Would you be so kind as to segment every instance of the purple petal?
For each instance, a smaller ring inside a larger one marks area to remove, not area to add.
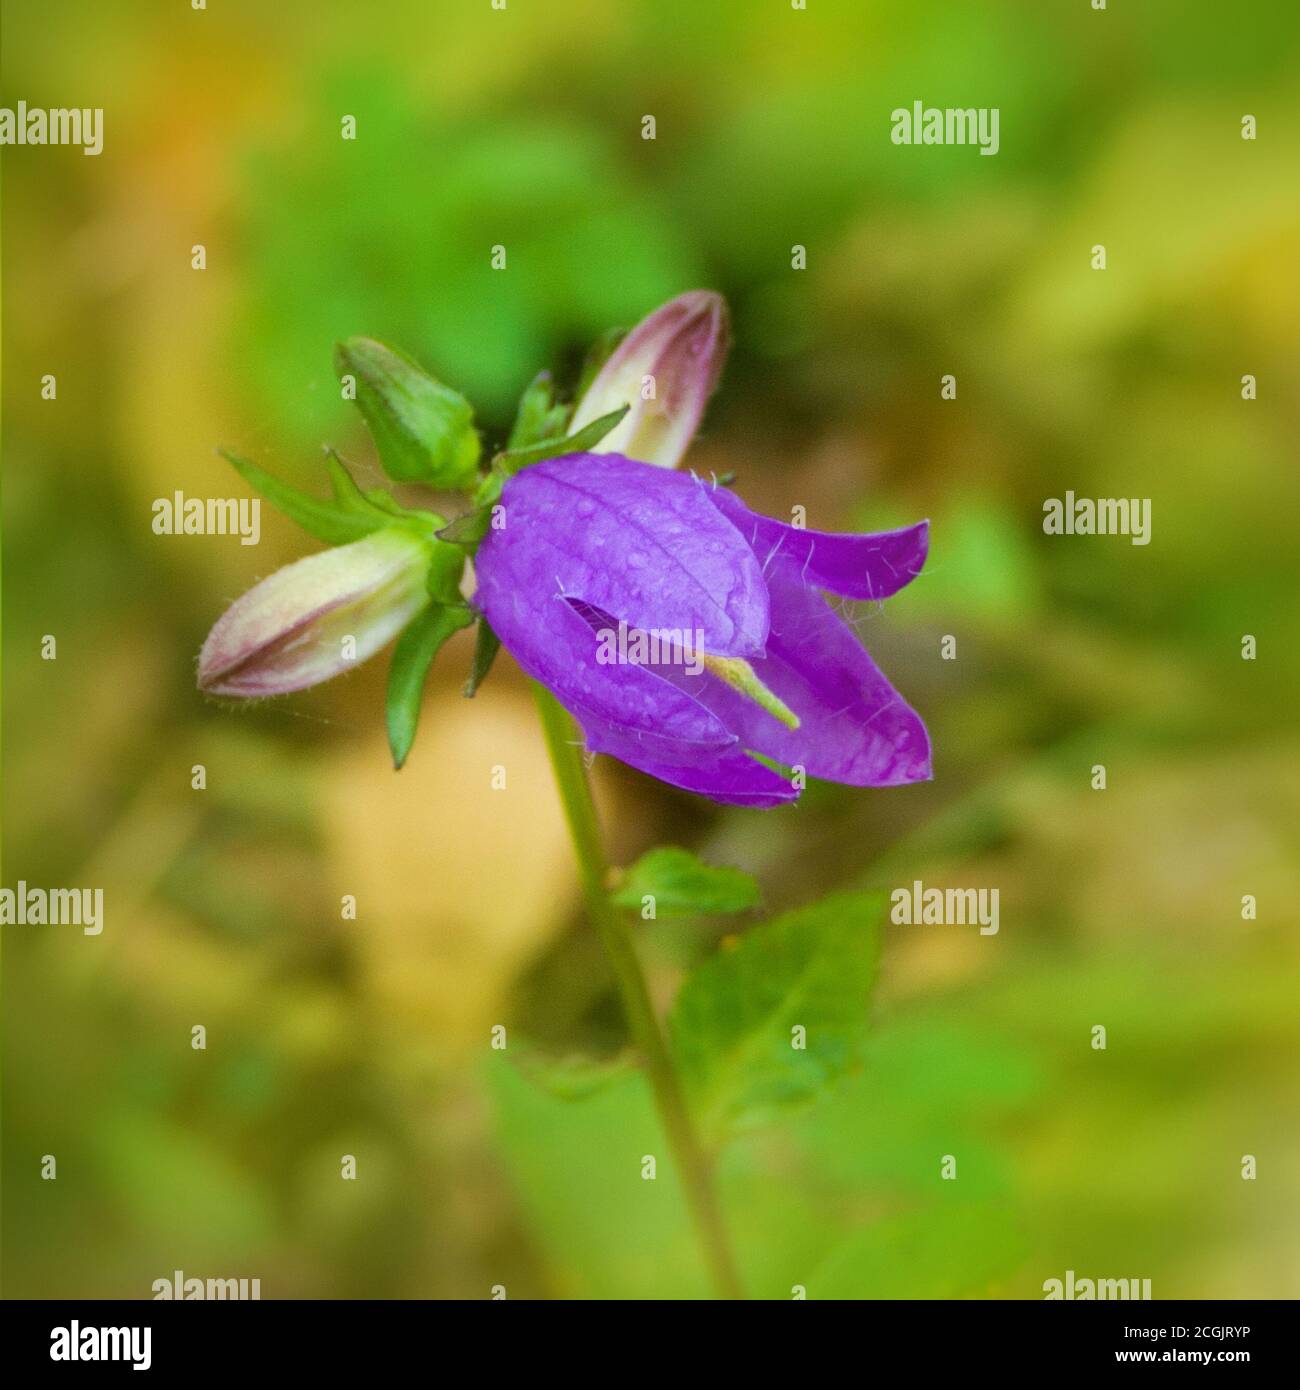
[[[675,787],[733,804],[766,808],[797,798],[795,788],[743,752],[734,733],[687,691],[678,688],[649,667],[598,663],[598,630],[616,621],[594,609],[529,583],[526,563],[517,568],[515,548],[503,544],[478,569],[479,588],[474,599],[501,640],[524,671],[547,686],[581,723],[591,752],[604,752]],[[526,547],[519,554],[527,561]]]
[[[646,666],[598,663],[598,634],[573,601],[541,584],[531,570],[532,551],[526,545],[498,544],[489,553],[486,541],[477,559],[478,587],[474,600],[499,638],[525,672],[547,686],[574,715],[626,727],[631,734],[659,734],[667,741],[684,741],[696,746],[722,748],[736,744],[735,735],[689,693],[681,691]]]
[[[730,747],[696,744],[632,730],[575,710],[584,731],[589,750],[606,753],[655,778],[676,787],[723,803],[766,809],[798,799],[798,791],[786,780],[743,752],[734,739]]]
[[[890,596],[908,584],[921,571],[928,553],[928,520],[899,530],[864,534],[832,533],[793,527],[751,511],[735,494],[722,487],[707,489],[707,495],[749,543],[763,566],[777,553],[793,561],[807,583],[849,598],[877,600]]]
[[[756,515],[729,493],[616,456],[579,455],[534,466],[506,484],[506,527],[488,534],[479,550],[477,604],[524,670],[548,686],[580,721],[590,745],[677,787],[739,805],[768,806],[796,798],[790,782],[748,756],[747,749],[823,778],[859,785],[893,785],[930,776],[930,748],[926,729],[818,591],[824,586],[857,597],[883,598],[912,578],[926,558],[927,524],[875,536],[839,536],[798,530]],[[689,666],[600,665],[598,629],[621,622],[631,630],[685,633],[690,646],[721,656],[745,656],[762,682],[800,717],[793,731],[711,674],[689,675]]]
[[[740,739],[742,744],[789,767],[802,766],[809,775],[853,785],[888,786],[928,779],[932,775],[929,736],[922,721],[880,672],[850,627],[835,614],[819,592],[805,584],[795,561],[775,558],[767,569],[773,619],[766,657],[750,660],[756,674],[800,719],[800,728],[791,731],[748,699],[710,675],[692,676],[680,669],[658,668],[681,688],[697,695]]]
[[[583,454],[552,460],[529,467],[508,482],[503,493],[504,527],[486,535],[475,562],[481,578],[493,579],[494,569],[508,564],[512,583],[547,595],[583,601],[636,628],[688,630],[705,650],[724,656],[748,656],[763,651],[769,623],[767,589],[755,554],[694,479],[619,456]]]

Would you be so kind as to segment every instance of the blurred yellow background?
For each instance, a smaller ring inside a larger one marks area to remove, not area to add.
[[[333,342],[359,332],[401,345],[473,400],[493,446],[537,368],[572,369],[595,335],[697,285],[728,295],[737,342],[690,465],[735,475],[751,506],[835,530],[933,520],[926,574],[859,629],[934,736],[936,781],[892,792],[814,786],[796,811],[722,811],[599,759],[599,790],[616,859],[667,841],[755,872],[774,911],[849,885],[980,884],[1001,889],[1001,929],[889,927],[867,1064],[818,1105],[730,1150],[721,1179],[747,1281],[756,1294],[1037,1296],[1063,1274],[1151,1278],[1155,1297],[1300,1296],[1297,953],[1297,323],[1300,319],[1300,20],[1293,5],[902,0],[546,0],[182,5],[5,4],[4,102],[104,107],[104,148],[4,151],[4,884],[103,886],[106,930],[4,929],[4,1264],[8,1296],[146,1296],[164,1274],[260,1277],[264,1297],[694,1296],[707,1288],[671,1179],[647,1185],[627,1158],[657,1141],[637,1077],[583,1101],[556,1101],[488,1049],[494,1024],[559,1051],[617,1048],[622,1031],[606,968],[580,910],[569,851],[527,688],[506,657],[473,702],[460,698],[472,638],[459,636],[439,655],[411,763],[392,773],[382,731],[384,661],[316,691],[231,714],[196,695],[194,654],[226,602],[314,544],[265,507],[261,542],[152,534],[155,497],[247,495],[214,446],[227,443],[306,491],[324,491],[320,445],[334,443],[375,484],[375,455],[330,369]],[[1001,152],[891,144],[889,111],[913,103],[1000,108]],[[1152,540],[1044,536],[1041,504],[1065,494],[1151,498]],[[734,923],[691,921],[642,930],[660,1000]]]

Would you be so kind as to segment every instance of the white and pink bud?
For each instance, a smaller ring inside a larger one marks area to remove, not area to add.
[[[720,375],[730,341],[728,312],[722,296],[709,291],[692,291],[680,295],[650,314],[631,330],[601,368],[577,406],[569,427],[572,434],[604,415],[628,404],[628,415],[592,450],[598,453],[618,453],[637,460],[670,468],[676,467],[687,450]]]
[[[198,686],[204,692],[222,697],[253,698],[293,692],[325,681],[371,657],[395,637],[430,601],[427,584],[432,544],[403,527],[389,527],[354,542],[307,557],[273,573],[230,606],[212,629],[199,655]]]

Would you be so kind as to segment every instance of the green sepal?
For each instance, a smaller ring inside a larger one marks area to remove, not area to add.
[[[402,768],[414,741],[421,705],[424,684],[433,659],[446,640],[459,630],[473,622],[474,615],[467,605],[448,604],[432,601],[404,630],[396,645],[389,674],[386,704],[386,720],[389,743],[395,769]]]
[[[490,505],[484,505],[455,518],[437,532],[438,538],[444,542],[463,547],[473,552],[490,528],[492,509]]]
[[[419,523],[425,533],[432,534],[445,523],[443,518],[438,514],[426,509],[408,509],[401,506],[386,489],[379,488],[365,490],[362,495],[366,502],[392,519]]]
[[[379,517],[384,525],[390,525],[394,519],[408,519],[412,514],[402,507],[384,490],[377,489],[366,492],[359,487],[345,463],[333,448],[327,447],[325,452],[332,493],[336,504],[343,510],[362,516]]]
[[[628,404],[597,418],[582,429],[569,436],[554,436],[520,448],[511,448],[497,455],[493,461],[493,470],[501,472],[507,479],[526,467],[553,458],[589,451],[619,424],[630,408]]]
[[[465,698],[473,698],[491,668],[500,649],[500,640],[485,619],[480,617],[476,634],[476,641],[470,673],[464,688]]]
[[[340,380],[349,375],[355,379],[357,404],[373,436],[385,472],[396,481],[419,482],[443,489],[460,489],[474,483],[481,447],[473,422],[473,408],[461,394],[439,382],[405,354],[375,340],[357,336],[335,346],[335,368]]]
[[[436,601],[453,607],[465,603],[459,590],[464,570],[465,556],[462,550],[433,537],[431,541],[430,559],[427,577],[427,586],[431,597]]]
[[[326,454],[335,498],[341,505],[356,512],[380,517],[385,526],[401,525],[427,539],[437,539],[446,523],[441,515],[428,509],[403,507],[384,488],[361,491],[335,450],[327,447]],[[443,564],[455,567],[455,582],[452,587],[458,591],[463,557],[443,556]],[[444,586],[436,582],[436,561],[438,550],[435,546],[435,565],[431,572],[431,593],[436,598],[443,596]]]
[[[542,371],[532,381],[521,396],[515,420],[508,441],[508,448],[513,449],[526,446],[546,438],[563,435],[573,410],[573,405],[557,403],[553,378],[549,371]]]
[[[338,500],[328,501],[311,497],[280,481],[254,464],[224,448],[217,450],[252,487],[262,494],[269,502],[313,536],[331,545],[342,545],[361,539],[377,530],[393,524],[393,517],[373,508],[363,510]]]
[[[760,897],[759,885],[750,875],[734,867],[708,865],[687,849],[675,846],[660,846],[649,851],[624,872],[611,898],[617,906],[638,910],[647,896],[654,898],[657,917],[693,913],[736,913],[756,907]]]

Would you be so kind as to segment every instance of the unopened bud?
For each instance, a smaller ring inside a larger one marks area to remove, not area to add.
[[[278,570],[237,600],[216,623],[200,651],[198,688],[213,695],[242,698],[278,695],[318,684],[369,658],[394,638],[429,601],[427,582],[432,544],[403,527],[381,529],[361,540],[313,555]]]
[[[630,458],[670,468],[677,466],[694,436],[706,404],[717,383],[729,345],[729,318],[723,297],[710,291],[690,291],[668,302],[635,326],[604,364],[576,408],[569,428],[571,433],[625,404],[631,407],[626,417],[595,447],[594,453],[620,453]]]

